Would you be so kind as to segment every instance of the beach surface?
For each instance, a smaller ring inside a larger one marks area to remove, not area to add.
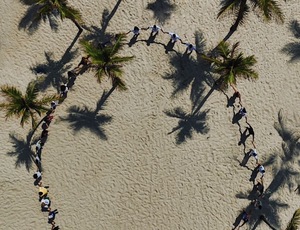
[[[53,209],[59,209],[55,221],[63,229],[137,229],[198,229],[202,230],[231,229],[243,210],[250,207],[252,184],[249,180],[256,165],[254,158],[250,158],[245,168],[240,165],[244,158],[244,145],[239,143],[241,136],[238,124],[233,124],[234,108],[227,105],[227,98],[233,96],[232,88],[224,93],[212,89],[212,79],[207,64],[193,53],[189,56],[184,55],[185,45],[176,42],[173,51],[165,52],[170,36],[159,33],[152,44],[147,43],[150,34],[150,30],[141,32],[135,44],[131,44],[132,33],[127,36],[128,43],[121,55],[135,55],[134,60],[124,66],[124,77],[128,91],[115,90],[103,104],[100,98],[111,89],[111,81],[106,78],[100,85],[91,71],[78,76],[66,99],[55,110],[54,119],[49,128],[49,137],[42,152],[43,184],[48,186]],[[76,26],[69,20],[59,21],[57,32],[51,30],[48,22],[42,23],[37,30],[31,33],[25,30],[27,6],[16,0],[1,0],[0,5],[1,20],[0,49],[0,85],[14,85],[24,92],[28,83],[35,78],[43,79],[42,93],[56,93],[60,84],[66,81],[68,71],[76,67],[84,53],[79,43],[81,38],[103,39],[111,34],[127,32],[135,26],[147,27],[157,23],[165,30],[177,33],[184,41],[194,43],[203,37],[203,51],[207,52],[212,49],[224,38],[232,24],[232,18],[217,19],[219,0],[174,0],[164,5],[167,1],[93,0],[72,1],[72,5],[81,11],[85,24],[85,29],[78,39]],[[229,40],[230,45],[240,41],[240,50],[246,55],[255,55],[258,61],[255,67],[260,76],[256,81],[238,80],[237,86],[242,96],[242,101],[248,112],[248,120],[255,132],[255,142],[259,155],[259,161],[265,165],[266,173],[264,178],[265,192],[262,210],[253,210],[251,220],[240,229],[269,230],[269,226],[258,218],[262,214],[275,229],[284,229],[295,210],[299,208],[300,197],[295,190],[299,181],[299,144],[290,141],[300,130],[299,106],[300,102],[299,91],[300,62],[283,49],[289,44],[300,42],[291,29],[291,22],[300,18],[300,8],[298,0],[280,1],[285,17],[284,24],[266,23],[252,12]],[[0,230],[52,229],[47,222],[47,213],[41,213],[37,192],[32,176],[36,168],[29,156],[36,146],[28,147],[27,139],[30,129],[30,123],[21,128],[17,119],[5,119],[4,111],[0,111],[0,140],[1,150],[0,173]],[[252,148],[250,137],[245,142],[245,152]],[[243,118],[240,122],[241,133],[248,126]],[[37,139],[42,131],[39,127],[33,139]],[[239,109],[236,102],[235,113]]]

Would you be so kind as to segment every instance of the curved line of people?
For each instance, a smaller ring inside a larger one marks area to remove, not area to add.
[[[51,101],[51,108],[43,120],[41,137],[39,139],[36,144],[36,151],[35,162],[37,166],[37,170],[34,174],[35,183],[39,188],[39,200],[41,203],[41,211],[48,211],[48,221],[52,226],[51,230],[56,230],[60,229],[54,222],[56,214],[58,213],[57,209],[52,210],[50,207],[51,205],[51,201],[48,195],[49,191],[49,186],[43,186],[41,181],[42,177],[41,168],[41,152],[48,136],[48,128],[54,116],[52,115],[57,107],[58,103],[57,101]],[[263,178],[265,174],[265,168],[258,160],[258,153],[254,141],[254,130],[248,122],[246,108],[242,105],[240,92],[235,87],[233,97],[239,99],[240,108],[238,114],[241,118],[244,117],[249,127],[247,127],[248,135],[252,135],[253,140],[252,141],[253,148],[247,153],[249,157],[253,157],[255,159],[257,166],[252,172],[256,173],[260,172],[261,176],[257,183],[253,180],[254,188],[258,193],[258,198],[251,201],[251,203],[255,209],[262,209],[262,204],[261,200],[264,191]],[[150,36],[154,37],[158,35],[159,31],[170,36],[170,42],[174,44],[179,41],[186,46],[186,53],[190,54],[194,51],[199,54],[195,45],[191,43],[185,42],[184,43],[177,33],[167,32],[157,25],[153,25],[145,28],[140,28],[136,26],[125,34],[133,33],[133,37],[137,38],[140,34],[142,30],[151,30]],[[82,69],[92,63],[89,60],[90,55],[82,58],[79,64],[72,70],[68,72],[68,80],[77,77]],[[232,228],[234,229],[239,228],[249,221],[252,210],[249,211],[243,210],[242,217],[242,222]],[[67,93],[70,87],[67,83],[60,86],[60,98],[67,97]],[[98,44],[99,48],[104,48],[108,44],[112,44],[111,40]]]
[[[57,101],[52,101],[50,110],[49,110],[44,118],[43,118],[41,126],[42,128],[42,132],[40,137],[36,143],[35,146],[36,153],[35,156],[35,163],[37,167],[36,171],[33,175],[34,180],[34,185],[38,186],[38,196],[41,207],[41,211],[44,212],[48,212],[48,223],[51,224],[51,230],[56,230],[61,229],[56,224],[54,220],[58,211],[57,209],[52,210],[51,206],[51,202],[52,203],[49,196],[49,186],[44,186],[42,182],[42,172],[41,168],[42,156],[42,150],[46,141],[48,137],[48,129],[54,117],[53,114],[58,103]]]
[[[245,137],[252,136],[252,144],[253,148],[251,148],[246,154],[246,151],[244,156],[247,160],[252,157],[255,159],[256,167],[252,170],[252,174],[250,179],[253,183],[252,197],[249,210],[244,209],[241,215],[241,220],[235,225],[234,225],[232,229],[239,229],[246,224],[249,220],[251,216],[253,211],[257,210],[261,210],[263,208],[263,204],[262,200],[264,196],[264,183],[265,169],[263,165],[259,161],[257,148],[254,142],[254,138],[255,136],[254,131],[252,127],[248,121],[247,112],[246,108],[242,105],[241,96],[240,92],[233,86],[234,92],[233,96],[234,101],[238,97],[240,107],[238,113],[237,113],[240,117],[240,119],[244,117],[247,125],[245,132],[248,132]],[[256,180],[257,173],[260,173],[260,178]],[[241,163],[240,166],[246,166],[245,164]],[[250,194],[249,197],[250,199]]]

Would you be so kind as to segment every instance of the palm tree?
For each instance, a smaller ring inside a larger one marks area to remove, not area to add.
[[[44,20],[48,17],[53,16],[51,15],[58,16],[59,16],[62,20],[66,18],[71,20],[77,27],[78,28],[80,33],[81,33],[83,29],[79,23],[83,23],[80,11],[70,6],[68,6],[67,0],[33,0],[35,6],[38,6],[38,9],[37,14],[34,20],[37,21]]]
[[[220,78],[217,80],[220,90],[227,89],[229,85],[235,89],[237,77],[242,77],[248,79],[257,79],[259,74],[252,69],[252,68],[257,61],[253,55],[245,57],[242,52],[237,53],[237,49],[239,44],[238,42],[233,45],[230,50],[229,45],[227,42],[222,41],[217,47],[217,56],[216,58],[206,55],[202,55],[203,58],[211,63],[212,63],[212,67],[214,72],[220,75]]]
[[[293,216],[290,221],[286,229],[287,230],[297,230],[300,225],[300,209],[298,209],[294,212]]]
[[[125,83],[122,78],[123,71],[122,68],[123,64],[133,59],[133,56],[118,56],[120,50],[124,47],[125,41],[125,34],[121,34],[117,36],[116,42],[112,45],[108,45],[103,47],[98,47],[91,43],[85,40],[82,40],[81,43],[91,61],[89,68],[96,71],[95,77],[100,84],[104,75],[108,76],[112,81],[113,88],[118,88],[122,90],[127,90]]]
[[[237,16],[236,17],[235,23],[231,26],[230,31],[223,41],[225,41],[232,35],[234,31],[236,31],[238,26],[243,23],[246,17],[250,10],[250,6],[248,5],[251,5],[253,10],[257,11],[262,15],[264,20],[266,21],[275,20],[276,22],[283,23],[284,19],[284,17],[283,13],[278,4],[277,1],[273,0],[267,0],[269,1],[263,0],[223,0],[220,5],[221,5],[221,8],[219,12],[217,17],[223,16],[226,13],[232,13]]]
[[[23,93],[14,86],[5,85],[0,87],[0,93],[7,99],[7,103],[1,103],[0,108],[6,111],[5,117],[8,118],[15,116],[21,119],[20,123],[22,127],[31,119],[32,126],[33,130],[36,126],[37,122],[36,114],[40,115],[44,112],[48,111],[49,109],[43,106],[58,98],[57,95],[44,96],[38,100],[38,89],[34,80],[28,84],[25,95],[21,94]]]

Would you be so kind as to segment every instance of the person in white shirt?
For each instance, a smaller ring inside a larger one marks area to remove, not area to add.
[[[258,153],[256,149],[256,147],[253,141],[252,143],[254,148],[252,149],[251,150],[249,154],[249,157],[253,156],[255,158],[256,162],[257,165],[258,163]]]
[[[133,30],[129,30],[126,34],[128,34],[132,32],[136,38],[140,33],[140,28],[136,26],[134,26]]]
[[[258,170],[261,174],[261,179],[264,177],[265,173],[265,169],[263,165],[259,164],[258,165]]]
[[[173,44],[174,43],[178,41],[181,41],[182,42],[181,38],[175,33],[169,32],[163,32],[163,33],[171,35],[170,36],[170,40]]]
[[[188,43],[182,42],[182,45],[183,43],[186,47],[186,49],[185,53],[190,54],[194,51],[197,53],[197,51],[196,46],[190,43]]]
[[[154,26],[150,26],[147,28],[142,28],[142,30],[152,29],[151,30],[151,36],[153,36],[157,35],[160,30],[163,32],[164,32],[162,28],[156,25],[152,25]]]

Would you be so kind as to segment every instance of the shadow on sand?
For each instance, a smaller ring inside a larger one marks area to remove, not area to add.
[[[109,24],[109,23],[117,11],[122,1],[123,0],[118,0],[111,12],[110,13],[108,9],[104,9],[104,10],[102,13],[102,19],[100,23],[100,27],[94,26],[93,25],[89,27],[85,26],[82,27],[88,31],[90,32],[88,34],[84,36],[84,40],[86,40],[92,42],[92,43],[97,44],[109,41],[113,37],[115,37],[112,34],[106,33],[106,30]]]
[[[153,2],[148,4],[146,9],[149,10],[153,11],[154,14],[154,18],[159,22],[163,24],[163,23],[171,17],[172,11],[174,11],[176,8],[177,7],[173,4],[172,4],[170,0],[157,0]]]
[[[298,42],[292,42],[286,45],[285,46],[282,50],[282,52],[288,54],[290,57],[291,55],[290,62],[296,62],[300,60],[300,40],[296,41]],[[294,20],[289,23],[289,28],[290,30],[293,34],[296,39],[300,39],[300,25],[298,21],[296,20]]]
[[[90,109],[85,106],[81,108],[77,106],[71,106],[68,110],[69,115],[65,118],[61,117],[59,118],[63,121],[66,121],[70,123],[70,125],[74,131],[74,132],[78,132],[82,129],[87,129],[93,133],[99,136],[99,138],[103,140],[107,140],[107,135],[105,134],[105,130],[101,127],[104,125],[111,122],[112,118],[111,116],[100,114],[99,113],[106,101],[110,92],[107,93],[104,91],[101,98],[99,100],[95,109],[94,110]]]
[[[48,19],[50,27],[54,32],[58,31],[58,26],[59,24],[57,20],[59,20],[59,15],[55,16],[53,14],[45,16],[46,17],[40,18],[38,16],[38,11],[40,10],[40,6],[36,5],[36,2],[34,2],[30,0],[20,0],[21,3],[28,6],[27,10],[21,19],[19,23],[18,28],[20,30],[27,30],[28,34],[33,34],[39,27],[42,21],[46,22]]]
[[[52,58],[53,54],[53,53],[49,52],[45,52],[46,62],[46,63],[35,65],[37,66],[31,67],[31,69],[37,76],[38,74],[37,80],[38,78],[38,86],[40,90],[45,91],[48,87],[52,86],[56,88],[59,93],[60,89],[61,82],[66,83],[67,81],[67,77],[64,77],[65,73],[70,69],[72,65],[67,63],[71,62],[75,57],[78,52],[78,51],[77,47],[74,51],[71,51],[71,50],[78,39],[81,33],[82,32],[78,32],[72,42],[63,55],[60,60],[57,61]]]
[[[181,144],[185,142],[187,138],[192,138],[192,135],[193,131],[203,134],[207,134],[209,130],[209,128],[206,123],[207,115],[208,111],[193,113],[194,114],[189,114],[183,111],[181,108],[178,107],[174,109],[169,111],[165,111],[165,114],[170,117],[179,119],[178,124],[177,126],[173,128],[171,132],[167,133],[170,134],[176,131],[177,131],[176,140],[176,144]]]
[[[288,187],[290,192],[294,192],[295,187],[297,187],[297,179],[299,176],[299,166],[294,163],[299,161],[300,151],[300,134],[295,130],[296,124],[291,125],[291,127],[288,126],[286,117],[284,115],[282,109],[278,113],[278,121],[274,123],[274,127],[282,139],[282,151],[277,151],[271,155],[263,165],[265,166],[272,165],[272,172],[267,172],[273,174],[273,179],[269,185],[266,189],[261,199],[263,208],[255,213],[255,216],[248,223],[253,227],[250,229],[256,229],[263,220],[271,229],[281,229],[280,222],[280,214],[282,210],[288,208],[289,206],[278,199],[272,198],[272,195],[279,191],[281,189]],[[262,221],[257,221],[261,218]]]
[[[168,116],[180,119],[177,126],[173,128],[169,134],[174,132],[180,130],[176,137],[176,143],[180,144],[186,141],[186,139],[192,137],[192,131],[194,130],[198,133],[204,134],[208,133],[209,129],[206,122],[208,110],[200,111],[202,107],[213,92],[217,89],[215,81],[209,73],[210,69],[210,65],[197,55],[197,59],[186,53],[183,54],[171,56],[170,62],[172,66],[174,66],[176,70],[172,73],[164,77],[164,79],[171,81],[174,89],[172,93],[172,97],[176,97],[181,93],[190,88],[191,89],[190,96],[192,107],[191,112],[185,112],[182,108],[178,108],[165,112]],[[203,53],[205,49],[204,37],[201,32],[195,32],[195,43],[199,53]],[[209,92],[205,95],[203,95],[208,85],[210,88]]]
[[[32,166],[32,164],[34,161],[35,154],[32,150],[30,146],[31,137],[31,133],[29,133],[26,138],[26,140],[25,140],[18,135],[14,134],[10,134],[9,136],[13,145],[14,151],[6,153],[10,156],[15,157],[16,157],[15,167],[20,167],[24,164],[28,172]]]

